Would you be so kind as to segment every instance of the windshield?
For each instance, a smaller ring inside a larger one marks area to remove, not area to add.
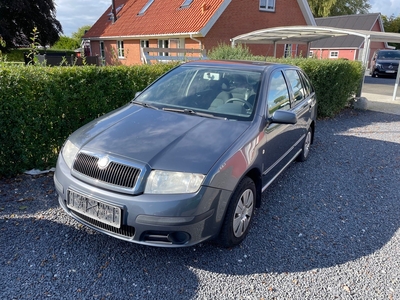
[[[380,51],[378,55],[378,59],[389,59],[400,60],[400,51]]]
[[[177,112],[181,109],[183,111],[201,112],[211,116],[222,117],[239,120],[250,120],[253,115],[257,97],[261,76],[261,72],[246,71],[233,69],[192,66],[185,66],[183,65],[171,71],[154,83],[133,100],[136,102],[145,103],[157,108]]]

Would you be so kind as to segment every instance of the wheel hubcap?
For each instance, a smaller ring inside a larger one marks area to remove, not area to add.
[[[233,232],[236,237],[241,237],[246,231],[249,225],[252,216],[254,205],[254,195],[252,189],[247,189],[241,195],[236,208],[234,217],[233,222]]]

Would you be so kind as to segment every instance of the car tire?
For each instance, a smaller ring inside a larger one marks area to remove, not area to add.
[[[244,177],[235,190],[232,195],[218,239],[218,243],[225,248],[231,248],[241,243],[245,238],[249,230],[253,216],[256,203],[256,188],[254,182],[248,177]]]
[[[297,160],[301,162],[302,162],[306,161],[309,155],[311,143],[313,136],[312,129],[311,126],[308,130],[304,140],[301,153],[298,155]]]

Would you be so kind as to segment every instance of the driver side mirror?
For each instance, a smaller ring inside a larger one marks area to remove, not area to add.
[[[296,114],[290,111],[276,110],[273,114],[269,119],[269,123],[284,124],[296,124],[297,122],[297,118]]]

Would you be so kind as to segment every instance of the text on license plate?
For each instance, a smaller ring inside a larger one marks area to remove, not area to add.
[[[81,195],[80,194],[70,190],[68,190],[67,202],[67,206],[71,209],[91,218],[120,229],[121,223],[121,208],[108,204],[102,202],[96,199],[95,199]]]

